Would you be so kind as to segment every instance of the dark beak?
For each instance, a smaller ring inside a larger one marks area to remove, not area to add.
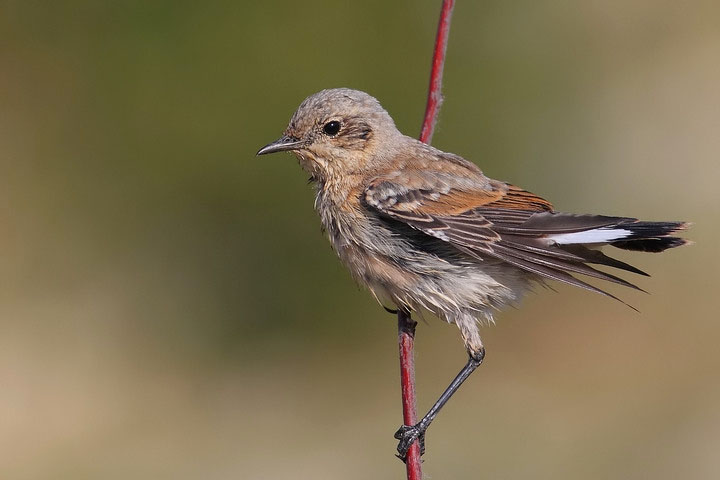
[[[285,135],[277,140],[263,147],[258,151],[256,155],[263,155],[278,152],[295,150],[302,146],[305,143],[292,137],[290,137]]]

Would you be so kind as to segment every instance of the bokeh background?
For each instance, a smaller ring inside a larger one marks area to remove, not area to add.
[[[278,136],[301,99],[319,89],[343,85],[366,90],[379,98],[405,133],[418,135],[440,1],[362,2],[4,1],[0,10],[0,479],[381,479],[404,478],[392,435],[401,420],[395,321],[354,285],[329,248],[312,208],[313,192],[291,154],[255,158],[256,149]],[[654,275],[634,280],[652,295],[608,287],[643,313],[597,295],[556,285],[557,292],[539,291],[484,331],[488,361],[452,401],[427,434],[426,478],[606,478],[707,479],[720,477],[720,335],[717,237],[720,233],[720,4],[715,1],[626,0],[574,2],[460,0],[456,6],[445,72],[445,102],[433,144],[477,162],[489,176],[513,182],[552,200],[558,209],[696,222],[688,235],[697,244],[658,256],[613,252]],[[456,329],[433,319],[417,328],[417,375],[420,410],[426,410],[466,359]]]

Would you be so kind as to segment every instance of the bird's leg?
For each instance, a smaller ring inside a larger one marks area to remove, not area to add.
[[[395,433],[394,437],[399,440],[397,448],[399,458],[404,461],[406,455],[409,448],[416,439],[420,438],[421,452],[424,452],[424,438],[425,432],[430,424],[438,414],[441,409],[469,376],[482,364],[485,354],[485,349],[481,348],[478,352],[470,352],[468,363],[462,369],[423,418],[416,424],[412,426],[404,425]]]

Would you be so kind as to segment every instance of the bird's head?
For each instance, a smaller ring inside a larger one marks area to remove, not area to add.
[[[375,98],[363,92],[345,88],[339,88],[320,91],[304,100],[293,115],[289,124],[282,137],[260,149],[256,155],[285,151],[292,151],[298,158],[302,167],[316,178],[324,180],[339,176],[362,172],[383,158],[387,158],[396,143],[395,138],[403,136],[397,130],[392,119]]]

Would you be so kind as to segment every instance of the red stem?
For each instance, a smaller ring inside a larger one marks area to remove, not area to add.
[[[442,100],[441,90],[443,69],[445,60],[451,17],[454,4],[454,0],[443,0],[434,49],[430,82],[425,114],[420,139],[424,143],[430,143]],[[400,353],[403,418],[404,425],[415,425],[417,420],[414,372],[414,358],[413,349],[416,322],[411,319],[410,315],[399,308],[398,315],[399,349]],[[421,460],[419,440],[415,440],[406,454],[407,480],[422,480]]]
[[[398,309],[398,319],[399,349],[400,353],[403,420],[403,425],[415,425],[417,421],[416,401],[414,371],[414,357],[413,353],[415,329],[417,324],[404,309]],[[408,480],[422,480],[420,445],[417,439],[409,448],[405,460]]]
[[[451,18],[454,5],[454,0],[443,0],[434,49],[430,82],[425,114],[422,128],[420,136],[421,141],[429,144],[431,141],[439,110],[443,100],[441,91],[443,71],[445,61]]]

